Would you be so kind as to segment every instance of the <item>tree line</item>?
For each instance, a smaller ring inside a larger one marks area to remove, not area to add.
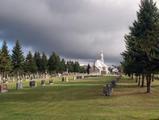
[[[0,50],[0,73],[2,78],[7,78],[8,75],[13,76],[18,76],[36,74],[47,74],[45,73],[53,74],[67,72],[65,71],[69,72],[73,73],[73,72],[77,73],[82,72],[80,73],[85,72],[85,68],[81,67],[78,61],[72,62],[74,61],[67,61],[66,63],[65,59],[61,59],[59,55],[58,54],[54,52],[48,57],[47,56],[45,53],[36,52],[33,54],[30,50],[26,56],[24,56],[24,54],[22,50],[22,47],[19,41],[17,40],[14,47],[13,46],[12,54],[10,55],[6,41],[3,41],[2,46],[2,47]]]
[[[154,74],[158,74],[159,70],[159,10],[157,7],[156,3],[152,0],[141,0],[140,9],[137,13],[137,18],[133,23],[133,25],[129,27],[130,32],[126,35],[125,36],[126,49],[127,50],[122,53],[123,59],[122,65],[124,73],[125,73],[133,78],[134,74],[136,77],[136,81],[138,82],[138,86],[140,87],[144,87],[144,84],[146,80],[147,92],[148,93],[152,92],[151,91],[151,82],[152,82],[154,78]]]

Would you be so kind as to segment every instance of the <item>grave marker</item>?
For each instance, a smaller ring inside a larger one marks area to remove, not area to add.
[[[113,88],[111,84],[106,84],[108,85],[104,86],[103,91],[104,95],[107,96],[111,96],[113,91]]]
[[[29,83],[29,86],[32,88],[36,86],[36,82],[33,80],[32,79]]]
[[[53,84],[53,80],[51,80],[53,79],[49,80],[49,84],[52,85]]]
[[[45,80],[41,80],[41,86],[45,86]]]
[[[18,90],[19,89],[23,89],[23,85],[22,81],[18,81],[16,84],[16,89]]]
[[[0,93],[4,93],[8,92],[8,89],[7,84],[0,84]]]
[[[112,80],[111,83],[111,84],[113,88],[116,87],[116,83],[117,81],[116,80]]]

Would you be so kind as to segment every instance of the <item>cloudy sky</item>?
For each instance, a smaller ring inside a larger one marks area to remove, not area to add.
[[[71,59],[82,59],[83,61],[87,61],[91,59],[96,59],[99,52],[103,50],[105,57],[105,62],[111,64],[118,64],[121,60],[120,53],[125,50],[123,37],[128,31],[128,27],[136,17],[136,13],[140,0],[0,0],[0,40],[6,40],[9,42],[9,46],[12,47],[14,42],[18,39],[22,44],[26,53],[28,50],[35,51],[43,51],[49,54],[53,51],[55,51],[64,57]]]

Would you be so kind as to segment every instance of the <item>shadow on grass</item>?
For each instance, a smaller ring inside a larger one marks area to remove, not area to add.
[[[146,95],[148,93],[144,92],[122,92],[124,93],[120,92],[117,92],[113,95],[116,97],[117,97],[121,96],[119,97],[124,96],[129,96],[142,95]]]
[[[156,119],[149,119],[152,120],[159,120],[159,118],[154,118]]]
[[[132,84],[119,83],[119,85],[117,85],[117,86],[114,90],[114,96],[118,97],[121,96],[129,96],[142,95],[146,94],[146,91],[144,86],[143,88],[136,86],[138,85]]]
[[[159,85],[154,85],[151,87],[155,88],[159,88]],[[145,87],[146,87],[146,86],[145,85]]]
[[[126,83],[124,80],[124,84],[121,80],[120,82],[114,90],[113,96],[111,97],[105,97],[102,93],[103,86],[102,85],[84,86],[81,85],[77,86],[51,86],[32,88],[32,89],[28,87],[23,89],[24,90],[12,90],[9,92],[4,94],[0,94],[0,103],[20,102],[27,102],[25,103],[34,102],[50,102],[69,101],[76,101],[89,100],[93,100],[101,98],[104,100],[107,99],[111,99],[114,97],[131,96],[140,95],[138,96],[146,94],[145,91],[146,91],[145,88],[140,88],[136,85],[131,83]],[[155,86],[153,87],[157,87],[159,86]],[[103,81],[102,83],[104,83]]]
[[[91,100],[101,98],[101,94],[99,93],[102,93],[101,88],[101,86],[74,86],[68,87],[64,86],[60,87],[56,86],[57,87],[44,87],[30,88],[26,88],[22,90],[13,90],[7,93],[1,94],[0,95],[0,103],[20,102],[51,102],[68,101],[76,101],[87,100]]]
[[[126,96],[134,95],[145,94],[144,92],[132,91],[129,89],[135,89],[138,87],[134,85],[120,85],[116,88],[114,89],[114,93],[112,97],[105,97],[102,93],[103,86],[57,86],[53,87],[53,86],[30,88],[25,88],[22,90],[12,90],[9,92],[4,94],[0,94],[0,103],[20,102],[43,102],[43,101],[47,102],[72,101],[92,100],[99,99],[97,98],[108,99],[112,99],[113,97]]]
[[[120,84],[122,85],[117,85],[117,88],[122,88],[120,89],[125,88],[138,88],[138,86],[136,85],[124,85]]]
[[[60,86],[54,86],[39,87],[33,88],[25,87],[24,89],[20,90],[15,90],[15,88],[12,88],[9,92],[4,94],[0,94],[0,103],[20,102],[44,102],[42,101],[49,102],[68,101],[73,101],[90,100],[97,99],[103,97],[102,93],[103,87],[104,84],[114,78],[110,77],[102,77],[100,78],[96,78],[89,80],[82,80],[75,82],[64,83],[58,82],[58,84],[56,84]],[[89,84],[91,85],[86,85]]]

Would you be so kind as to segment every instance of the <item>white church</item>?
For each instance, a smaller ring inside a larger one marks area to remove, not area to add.
[[[104,55],[102,51],[100,54],[100,58],[95,61],[91,69],[91,73],[93,74],[97,74],[102,75],[110,73],[109,72],[108,68],[110,68],[105,64],[104,59]]]

